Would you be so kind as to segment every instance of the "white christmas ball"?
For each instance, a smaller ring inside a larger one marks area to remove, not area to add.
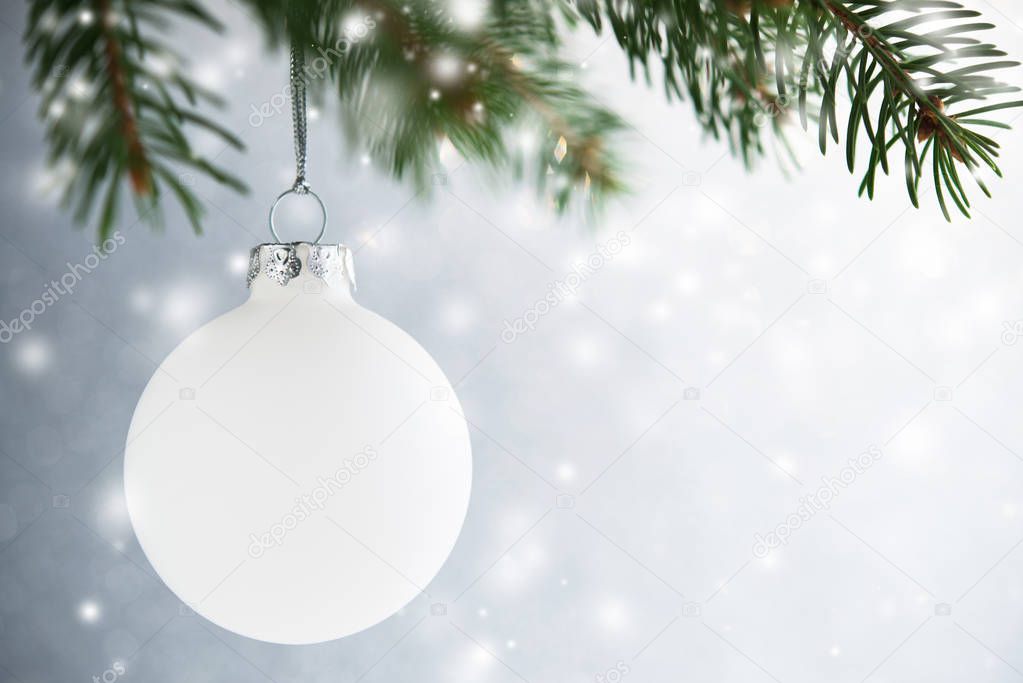
[[[125,454],[125,490],[130,518],[144,552],[161,578],[191,609],[227,630],[263,641],[297,644],[327,641],[363,630],[390,616],[416,597],[436,575],[456,542],[468,507],[471,479],[470,439],[458,400],[438,365],[406,332],[351,299],[349,251],[343,246],[299,244],[259,246],[251,272],[251,295],[246,302],[195,331],[166,358],[145,389],[132,419]]]

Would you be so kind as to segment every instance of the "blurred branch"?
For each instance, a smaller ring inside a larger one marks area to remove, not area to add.
[[[630,74],[652,83],[655,64],[667,98],[689,100],[702,127],[750,166],[764,152],[767,139],[789,149],[787,122],[796,117],[805,129],[815,126],[821,153],[844,132],[846,166],[854,172],[858,154],[866,153],[860,192],[873,198],[878,175],[893,172],[892,155],[901,150],[907,192],[916,205],[925,176],[932,179],[942,211],[949,217],[949,204],[970,215],[962,169],[989,195],[980,173],[984,169],[999,176],[997,142],[978,131],[982,127],[1008,128],[988,115],[1023,104],[999,99],[1019,89],[999,83],[992,73],[1018,65],[977,35],[994,27],[952,0],[492,0],[489,13],[466,19],[438,0],[240,0],[260,26],[270,47],[295,43],[307,50],[307,85],[323,97],[331,87],[340,104],[342,126],[354,149],[366,152],[396,178],[410,178],[420,189],[429,189],[444,139],[467,159],[534,179],[559,210],[581,193],[593,204],[625,187],[609,140],[624,127],[622,120],[578,86],[575,67],[561,57],[560,24],[588,23],[598,34],[606,26],[630,61]],[[198,128],[237,148],[241,141],[200,110],[220,101],[186,76],[183,50],[165,42],[175,23],[188,22],[220,32],[221,24],[194,0],[31,0],[25,42],[34,84],[41,94],[50,160],[69,177],[63,199],[79,222],[96,221],[102,238],[112,230],[125,177],[141,214],[159,221],[155,207],[168,189],[177,199],[198,232],[203,207],[179,169],[187,169],[244,191],[238,178],[193,153],[188,136]]]
[[[184,75],[182,55],[159,40],[174,19],[185,19],[218,31],[221,25],[199,5],[187,0],[97,0],[88,3],[65,0],[32,0],[25,37],[27,59],[33,66],[33,85],[41,94],[40,116],[45,121],[50,163],[67,178],[61,201],[80,223],[96,221],[101,242],[113,231],[122,194],[122,181],[126,175],[140,217],[159,225],[161,196],[168,190],[178,199],[194,229],[200,232],[203,209],[182,169],[192,170],[244,192],[242,181],[194,153],[186,135],[186,125],[212,134],[227,144],[241,149],[241,141],[198,111],[199,104],[218,104],[220,100]]]
[[[396,178],[410,177],[420,190],[430,191],[432,174],[439,168],[438,149],[446,138],[464,158],[522,174],[528,162],[539,187],[560,210],[580,188],[596,200],[623,189],[616,162],[606,140],[624,127],[622,121],[574,83],[575,68],[558,57],[560,42],[549,3],[523,0],[497,8],[472,27],[455,21],[443,3],[420,0],[399,3],[386,0],[330,3],[329,10],[304,0],[281,7],[269,1],[246,0],[274,45],[285,37],[308,41],[310,63],[325,59],[340,102],[344,129],[352,145],[365,150]],[[528,160],[519,139],[535,130],[541,139]],[[310,86],[323,86],[327,78],[310,78]],[[291,26],[286,34],[279,29],[283,25]]]

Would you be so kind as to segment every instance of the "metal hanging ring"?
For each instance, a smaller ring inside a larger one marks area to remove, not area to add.
[[[269,217],[269,224],[272,235],[277,243],[283,243],[277,232],[275,224],[275,216],[278,206],[283,198],[291,194],[312,196],[316,200],[320,207],[323,217],[321,227],[319,232],[312,244],[318,244],[325,234],[328,218],[327,208],[321,198],[313,191],[307,188],[299,189],[291,188],[278,195],[270,210]]]
[[[291,194],[302,195],[311,195],[319,204],[323,217],[321,228],[312,244],[318,244],[324,235],[328,219],[327,208],[319,196],[311,190],[306,180],[307,142],[307,119],[306,84],[302,73],[304,62],[303,50],[294,42],[291,48],[290,71],[289,78],[292,97],[292,114],[296,167],[296,177],[292,187],[278,195],[269,212],[269,227],[276,242],[281,244],[282,241],[276,230],[275,217],[278,206],[284,197]]]

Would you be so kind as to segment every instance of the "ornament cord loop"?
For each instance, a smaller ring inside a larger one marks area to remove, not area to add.
[[[325,232],[328,216],[326,207],[321,198],[312,190],[306,179],[307,149],[307,109],[306,84],[303,73],[305,61],[302,49],[293,42],[290,53],[290,68],[289,75],[292,104],[292,115],[296,176],[292,187],[278,195],[271,208],[269,216],[270,230],[276,242],[282,242],[275,227],[275,215],[279,204],[284,197],[292,194],[312,196],[320,206],[323,216],[321,228],[313,244],[319,243]]]

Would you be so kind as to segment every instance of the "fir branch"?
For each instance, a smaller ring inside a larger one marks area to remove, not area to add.
[[[207,131],[230,146],[241,148],[241,141],[200,113],[200,104],[218,104],[220,99],[200,87],[182,72],[183,57],[154,37],[165,31],[171,20],[185,20],[220,31],[220,24],[200,6],[190,0],[31,0],[25,37],[26,57],[33,67],[33,85],[41,93],[40,116],[45,120],[49,159],[53,167],[67,169],[62,204],[71,209],[77,223],[95,222],[101,243],[113,232],[122,199],[122,183],[126,178],[139,218],[159,226],[161,222],[160,202],[166,189],[176,197],[196,232],[200,232],[203,207],[191,188],[190,178],[181,169],[190,169],[243,192],[246,186],[231,174],[194,154],[185,132],[189,127]]]
[[[852,172],[863,165],[860,193],[873,198],[879,174],[890,174],[901,155],[908,194],[915,205],[928,178],[946,218],[951,204],[967,216],[971,205],[962,181],[962,168],[989,194],[979,174],[984,168],[998,176],[998,144],[979,128],[1008,128],[993,116],[1023,103],[1000,99],[1018,89],[998,82],[993,73],[1018,64],[978,35],[994,26],[953,0],[493,0],[491,13],[475,27],[458,26],[441,3],[428,0],[244,0],[272,47],[303,45],[312,64],[326,63],[306,84],[323,97],[331,84],[341,104],[342,126],[354,148],[367,151],[396,178],[411,178],[421,189],[430,187],[440,140],[447,139],[465,158],[522,174],[530,164],[540,187],[560,209],[581,189],[596,199],[623,189],[610,140],[624,123],[576,85],[574,68],[560,57],[559,21],[587,23],[600,33],[606,25],[629,59],[631,75],[653,82],[652,65],[660,65],[667,99],[689,100],[703,129],[726,143],[749,166],[765,153],[765,142],[780,140],[787,150],[788,121],[796,115],[804,128],[815,126],[822,154],[844,134],[846,164]],[[176,196],[197,231],[203,206],[176,168],[188,168],[240,190],[245,189],[233,175],[192,153],[187,133],[197,127],[239,148],[241,142],[199,109],[219,101],[185,76],[180,53],[158,39],[178,20],[221,30],[217,21],[195,0],[31,0],[25,40],[53,164],[71,168],[63,200],[79,222],[96,220],[102,238],[115,225],[122,180],[127,177],[140,213],[151,216],[164,188]],[[530,154],[517,139],[526,130],[539,130],[542,139]],[[352,22],[370,29],[353,37]]]
[[[948,0],[872,0],[846,4],[837,0],[816,0],[862,48],[860,77],[853,76],[849,62],[843,65],[853,94],[853,111],[849,126],[859,114],[873,147],[861,191],[873,196],[877,167],[888,173],[887,150],[898,140],[905,146],[907,185],[912,202],[917,206],[924,152],[916,153],[916,142],[930,142],[936,194],[944,216],[951,220],[944,194],[948,193],[959,211],[968,218],[970,203],[963,188],[957,163],[966,167],[984,193],[990,196],[987,186],[974,173],[982,163],[997,175],[1001,175],[996,159],[999,146],[995,141],[964,126],[957,117],[946,112],[946,103],[986,100],[989,96],[1018,91],[1015,87],[1003,86],[986,72],[1020,65],[1014,61],[993,61],[950,70],[941,67],[965,60],[1006,56],[1004,52],[969,35],[994,27],[989,24],[976,23],[945,28],[936,33],[919,36],[907,30],[935,22],[977,18],[980,13]],[[876,124],[872,127],[868,107],[874,88],[864,77],[872,61],[883,74],[875,81],[883,84]],[[910,13],[910,17],[879,26],[879,20],[894,12]],[[854,147],[850,146],[847,153],[850,171],[854,169]],[[888,144],[883,137],[886,122],[894,139]],[[1021,106],[1023,102],[1007,102],[1003,108]],[[906,116],[905,126],[900,120],[900,114]],[[856,12],[850,5],[864,7]]]
[[[365,150],[397,178],[410,177],[420,190],[429,191],[438,165],[439,142],[447,138],[464,158],[515,171],[524,170],[526,160],[514,138],[525,128],[538,128],[543,140],[531,161],[538,185],[558,208],[565,208],[576,191],[584,189],[595,199],[620,191],[623,186],[607,138],[623,127],[622,122],[571,81],[574,68],[556,56],[560,43],[549,6],[541,2],[518,2],[499,10],[473,31],[457,26],[441,3],[419,0],[399,3],[382,0],[334,1],[330,11],[348,22],[324,22],[324,13],[303,0],[275,13],[266,2],[250,0],[254,15],[271,24],[264,27],[276,45],[286,35],[293,40],[310,40],[308,59],[326,58],[342,109],[343,123],[349,141]],[[308,86],[323,89],[325,78],[309,78]],[[292,27],[285,33],[278,32],[282,20]],[[556,153],[563,138],[566,154]]]
[[[963,165],[986,195],[990,192],[976,173],[982,165],[998,176],[998,143],[976,131],[977,126],[1006,127],[1001,122],[966,117],[1023,106],[1019,101],[1001,102],[955,114],[945,110],[954,105],[983,102],[1019,90],[996,80],[990,73],[1019,65],[1002,51],[974,36],[994,26],[973,20],[981,14],[952,0],[748,0],[579,0],[573,6],[599,33],[606,22],[633,65],[641,67],[649,81],[649,63],[657,58],[662,64],[668,97],[689,97],[704,128],[715,137],[724,136],[747,164],[763,152],[763,134],[768,128],[784,140],[786,115],[796,107],[804,129],[815,118],[821,151],[840,139],[838,116],[840,89],[844,89],[851,107],[846,127],[846,158],[850,171],[855,170],[859,138],[869,141],[869,157],[859,191],[873,197],[878,170],[890,174],[889,151],[899,144],[903,149],[907,190],[913,204],[918,206],[923,163],[930,153],[937,200],[948,219],[947,195],[961,212],[969,217],[969,205],[958,168]]]

